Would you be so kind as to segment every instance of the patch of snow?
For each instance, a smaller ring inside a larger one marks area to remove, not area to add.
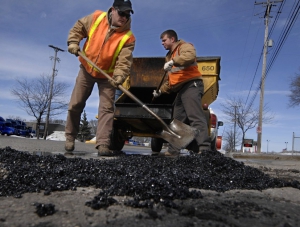
[[[46,137],[46,140],[63,141],[66,141],[65,134],[65,132],[63,131],[53,131],[55,132]]]

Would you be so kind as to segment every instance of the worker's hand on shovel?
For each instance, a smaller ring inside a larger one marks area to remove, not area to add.
[[[124,82],[126,78],[124,76],[118,75],[114,75],[109,81],[112,86],[117,88],[119,86],[117,85],[122,85]]]
[[[169,61],[164,64],[164,70],[166,71],[170,71],[171,70],[173,65],[174,65],[174,61],[172,60]]]
[[[72,54],[76,55],[78,58],[78,53],[80,50],[80,48],[78,44],[76,43],[70,43],[68,46],[68,52],[70,52]]]
[[[155,98],[156,98],[160,96],[161,94],[161,90],[156,91],[155,89],[153,92],[154,99]]]

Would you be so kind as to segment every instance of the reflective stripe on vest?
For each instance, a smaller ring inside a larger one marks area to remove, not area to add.
[[[102,20],[106,15],[108,13],[104,12],[102,13],[101,13],[93,25],[89,33],[89,37],[92,37],[93,34],[96,29]],[[89,46],[89,39],[88,42],[86,46],[85,50],[87,50]]]
[[[193,78],[201,76],[201,74],[199,70],[198,69],[198,65],[195,57],[193,64],[192,62],[190,65],[185,66],[181,66],[177,67],[173,65],[173,66],[169,72],[168,74],[169,76],[168,80],[171,87],[188,80],[190,80]],[[177,49],[172,53],[171,57],[173,58],[180,55],[180,46],[183,44],[179,44],[177,47]]]
[[[193,66],[197,66],[197,62],[195,62],[187,66],[175,67],[174,66],[171,70],[172,73],[180,71],[188,67]]]
[[[112,61],[112,62],[108,70],[102,69],[104,72],[108,73],[112,73],[114,70],[114,68],[116,61],[117,58],[124,45],[130,37],[132,35],[132,31],[130,29],[122,38],[116,50],[115,51]],[[108,13],[104,12],[99,15],[89,32],[89,37],[93,37],[92,36],[96,29],[99,25],[102,20],[106,15]],[[85,51],[88,49],[89,45],[89,40],[88,42],[84,51],[83,52],[85,56]],[[88,64],[89,66],[95,70],[95,71],[100,72],[100,71],[95,68],[89,63]],[[90,41],[90,38],[89,39]]]
[[[114,70],[114,66],[116,62],[116,60],[118,56],[124,45],[130,37],[132,35],[132,31],[130,29],[123,37],[116,50],[113,57],[112,63],[108,71],[108,73],[113,72]]]
[[[186,66],[176,67],[171,67],[173,68],[169,71],[172,73],[180,71],[188,67],[193,66],[197,66],[197,62],[195,60],[195,62],[191,64]],[[178,44],[177,51],[176,50],[177,54],[175,52],[174,58],[176,55],[180,55],[179,50],[179,49],[182,44],[180,44],[179,46]]]

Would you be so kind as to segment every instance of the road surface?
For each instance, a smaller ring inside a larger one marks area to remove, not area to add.
[[[139,208],[127,205],[131,198],[129,195],[112,196],[118,202],[102,209],[93,209],[85,204],[89,201],[100,201],[106,197],[100,194],[104,191],[94,185],[79,187],[75,190],[63,190],[46,193],[46,191],[26,193],[16,196],[0,196],[0,226],[117,226],[184,226],[243,226],[247,227],[258,226],[277,226],[281,227],[300,226],[300,189],[299,180],[300,171],[299,156],[291,157],[277,155],[239,154],[231,154],[227,157],[219,156],[207,156],[201,154],[198,158],[199,167],[195,166],[195,172],[200,173],[197,177],[208,182],[215,177],[221,181],[232,175],[233,172],[243,171],[245,182],[254,180],[247,173],[255,173],[265,179],[282,179],[288,182],[293,182],[293,187],[289,186],[276,188],[271,187],[261,190],[246,189],[242,187],[222,192],[200,188],[203,198],[185,198],[172,200],[176,206],[163,206],[162,200],[152,206]],[[107,158],[98,157],[93,144],[86,144],[77,142],[75,152],[75,158],[80,165],[75,164],[72,171],[80,170],[79,176],[90,170],[89,164],[93,164],[92,160],[99,160],[110,165],[113,172],[118,171],[120,178],[127,177],[128,181],[119,185],[122,189],[125,183],[130,183],[126,189],[135,191],[137,197],[143,192],[152,193],[148,185],[138,192],[137,187],[145,181],[155,182],[155,178],[159,179],[163,191],[167,189],[164,186],[169,185],[177,186],[171,182],[175,180],[180,184],[186,184],[196,176],[191,173],[190,178],[184,178],[185,170],[194,165],[193,160],[184,158],[174,159],[149,157],[149,158],[134,159],[139,161],[124,166],[130,158],[112,159],[111,164]],[[36,180],[37,173],[30,169],[34,166],[47,166],[47,160],[29,165],[28,157],[17,151],[25,151],[41,156],[64,154],[64,141],[49,141],[0,136],[0,193],[9,192],[18,182],[22,183],[31,177]],[[146,156],[151,154],[150,148],[138,146],[124,146],[123,151],[127,154],[141,154]],[[49,171],[49,176],[42,176],[41,179],[47,179],[57,177],[57,173],[66,180],[64,172],[68,170],[60,167]],[[55,212],[41,217],[36,214],[41,210],[41,206],[51,211],[51,205],[55,207]],[[142,178],[149,173],[157,173],[157,177],[149,179]],[[112,173],[108,171],[104,174],[99,173],[106,181]],[[206,165],[213,167],[203,172],[197,171]],[[144,164],[152,160],[156,167]],[[141,176],[138,182],[130,181]],[[13,176],[9,175],[10,171],[16,171]],[[117,181],[110,186],[117,187]],[[212,182],[211,187],[219,182]],[[64,166],[65,161],[60,158],[61,161]],[[130,184],[136,185],[130,189]],[[175,169],[178,164],[181,168]],[[259,183],[260,179],[253,181]],[[130,171],[135,172],[132,176]],[[217,171],[222,171],[216,175]]]

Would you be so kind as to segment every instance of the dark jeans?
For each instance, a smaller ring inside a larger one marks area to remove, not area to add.
[[[186,83],[179,91],[176,97],[175,102],[173,116],[176,119],[193,127],[197,129],[199,133],[196,137],[195,140],[198,146],[210,146],[210,138],[208,134],[207,122],[205,116],[202,106],[201,100],[203,95],[204,89],[203,81],[198,79]],[[173,147],[170,143],[168,151],[172,153],[173,152],[179,152],[178,148]]]

